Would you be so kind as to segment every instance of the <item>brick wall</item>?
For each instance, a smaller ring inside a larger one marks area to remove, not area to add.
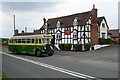
[[[97,20],[97,8],[96,10],[94,5],[93,4],[93,8],[91,12],[91,44],[94,44],[92,45],[97,44],[98,44],[98,39],[99,41],[98,37],[98,33]]]

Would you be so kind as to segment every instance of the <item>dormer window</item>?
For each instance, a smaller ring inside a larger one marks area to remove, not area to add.
[[[58,21],[56,25],[58,27],[60,27],[60,21]]]
[[[76,17],[73,22],[74,27],[75,26],[78,25],[78,21]]]

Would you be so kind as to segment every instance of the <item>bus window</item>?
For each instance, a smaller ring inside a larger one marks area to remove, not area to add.
[[[17,43],[17,39],[15,39],[14,38],[13,43]]]
[[[30,43],[30,39],[27,39],[27,43]]]
[[[50,44],[50,39],[47,39],[47,44]]]
[[[11,39],[11,43],[13,43],[13,39]]]
[[[36,39],[36,43],[38,43],[38,39]]]
[[[9,39],[9,43],[12,43],[11,39]]]
[[[32,39],[32,43],[34,43],[34,39]]]
[[[42,39],[43,44],[44,43],[47,43],[47,39]]]
[[[21,43],[21,39],[18,39],[18,43]]]
[[[22,43],[25,43],[25,39],[22,39]]]
[[[41,43],[41,39],[39,39],[39,43]]]

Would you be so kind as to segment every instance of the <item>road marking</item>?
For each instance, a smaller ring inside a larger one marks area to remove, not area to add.
[[[1,52],[1,53],[14,58],[25,61],[31,63],[41,66],[51,69],[57,71],[71,75],[76,77],[90,80],[101,80],[94,77],[83,74],[73,71],[65,69],[58,67],[54,66],[44,63],[33,60],[21,57],[16,56],[11,54]]]

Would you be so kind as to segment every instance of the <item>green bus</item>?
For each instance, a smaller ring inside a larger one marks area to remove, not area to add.
[[[36,55],[37,56],[42,56],[44,54],[48,54],[46,55],[52,56],[54,54],[54,50],[51,44],[51,41],[53,37],[52,35],[43,34],[41,35],[35,35],[21,36],[15,36],[11,37],[8,41],[8,50],[14,53],[14,54],[18,54],[22,53],[23,54],[27,53]]]

